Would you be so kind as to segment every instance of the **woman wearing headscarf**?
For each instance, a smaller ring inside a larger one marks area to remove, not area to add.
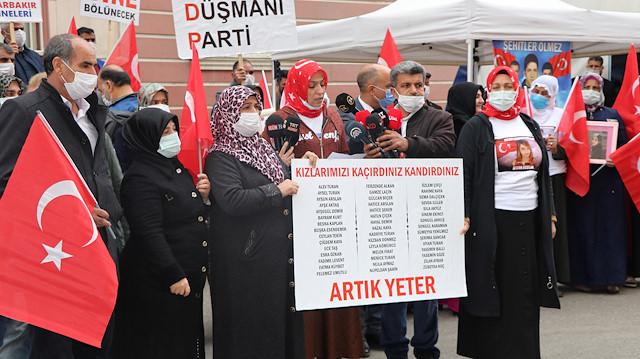
[[[532,109],[532,117],[538,124],[542,131],[546,146],[549,160],[549,173],[552,185],[554,196],[555,215],[552,219],[556,226],[556,234],[553,241],[554,257],[558,282],[565,283],[570,283],[570,276],[569,253],[567,234],[566,186],[566,154],[563,148],[558,145],[555,131],[562,116],[563,110],[556,107],[555,103],[559,88],[557,79],[549,75],[542,75],[534,80],[531,85],[530,101]]]
[[[336,111],[328,108],[325,100],[326,88],[328,84],[328,77],[324,69],[315,60],[299,60],[289,71],[282,98],[283,108],[276,112],[285,120],[289,115],[298,116],[301,120],[298,143],[293,149],[293,157],[299,157],[307,151],[313,152],[321,158],[325,160],[332,152],[349,153],[343,122]],[[311,359],[315,357],[332,359],[337,357],[358,358],[364,356],[364,350],[359,307],[309,311],[304,312],[304,323],[307,358]],[[288,158],[289,153],[285,154],[281,151],[280,155]],[[262,135],[268,139],[266,131]]]
[[[23,81],[19,78],[15,76],[9,75],[0,72],[0,98],[7,98],[16,97],[22,94],[24,89],[24,85]]]
[[[498,66],[490,73],[487,80],[488,100],[484,110],[470,119],[462,129],[457,146],[457,151],[464,161],[465,223],[461,233],[465,233],[466,272],[468,296],[460,299],[460,310],[458,334],[458,354],[475,358],[540,358],[539,326],[540,306],[559,308],[552,250],[552,198],[545,144],[538,124],[529,117],[519,112],[524,94],[519,85],[517,75],[507,66]],[[528,141],[535,159],[535,166],[512,167],[512,162],[517,156],[516,143],[520,140]]]
[[[142,109],[151,106],[157,107],[169,112],[168,103],[168,92],[165,87],[159,84],[155,83],[150,83],[148,84],[142,85],[138,93],[138,109]]]
[[[178,117],[158,109],[144,109],[132,115],[123,128],[123,136],[126,144],[135,155],[134,159],[121,184],[121,200],[131,231],[131,235],[122,252],[120,262],[121,279],[117,306],[116,331],[118,358],[204,358],[204,335],[202,317],[202,295],[208,264],[208,249],[207,230],[205,222],[210,186],[206,175],[199,173],[197,185],[176,157],[180,149]]]
[[[618,285],[624,283],[626,278],[626,234],[625,189],[620,177],[611,160],[607,158],[607,165],[596,173],[600,165],[590,165],[591,178],[589,190],[585,196],[581,197],[567,190],[568,237],[569,242],[571,273],[571,284],[583,291],[603,290],[613,294],[619,292]],[[625,126],[617,110],[604,106],[603,80],[598,74],[588,74],[579,78],[588,121],[618,122],[618,146],[624,145],[627,141]]]
[[[454,127],[456,138],[459,136],[461,129],[468,120],[477,113],[481,111],[485,102],[484,95],[484,90],[483,86],[470,82],[463,82],[453,85],[449,90],[447,98],[448,111],[453,115]]]
[[[292,223],[291,214],[291,195],[297,193],[298,185],[289,179],[289,172],[269,143],[259,136],[261,103],[259,95],[244,86],[233,86],[223,90],[214,108],[211,123],[213,142],[205,163],[205,172],[213,179],[212,194],[213,201],[211,237],[212,285],[214,356],[218,358],[251,358],[296,359],[304,357],[304,340],[302,314],[296,311],[294,300]],[[318,156],[307,152],[302,158],[308,158],[313,167]]]

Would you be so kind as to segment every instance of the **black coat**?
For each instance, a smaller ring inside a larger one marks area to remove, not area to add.
[[[290,195],[283,199],[279,188],[259,171],[241,162],[233,156],[217,151],[206,156],[205,172],[211,180],[213,201],[211,235],[212,293],[214,320],[214,355],[219,358],[304,358],[304,338],[301,314],[295,311],[293,291],[293,242]],[[284,166],[285,178],[289,175]]]
[[[497,233],[495,215],[495,142],[491,124],[485,114],[479,113],[471,118],[463,127],[457,144],[457,154],[464,159],[465,215],[470,218],[470,227],[465,236],[466,274],[468,297],[461,299],[461,310],[476,316],[491,317],[501,316],[501,305],[495,277],[495,261],[497,242]],[[537,256],[540,282],[539,286],[541,295],[540,302],[542,306],[559,308],[559,301],[555,291],[556,281],[555,267],[553,258],[551,230],[552,198],[551,186],[548,173],[548,158],[544,141],[537,123],[528,116],[521,114],[522,119],[531,132],[543,152],[542,161],[537,174],[538,192],[538,205],[540,225]]]
[[[118,297],[116,331],[117,345],[122,351],[119,358],[197,358],[198,349],[202,354],[203,327],[202,320],[202,292],[208,268],[208,245],[206,222],[206,207],[189,174],[177,159],[169,159],[146,153],[138,153],[122,182],[121,189],[121,198],[132,234],[121,255],[121,284]],[[187,276],[191,290],[190,296],[184,297],[170,293],[169,287]]]
[[[420,110],[415,113],[407,122],[406,137],[409,143],[408,149],[406,152],[406,157],[411,158],[428,158],[451,157],[453,151],[455,146],[456,138],[452,116],[450,113],[427,106],[423,106]]]

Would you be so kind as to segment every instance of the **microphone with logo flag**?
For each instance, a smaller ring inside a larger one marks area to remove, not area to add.
[[[403,114],[401,110],[397,109],[393,108],[395,109],[390,109],[387,114],[388,120],[388,126],[387,124],[388,129],[397,131],[401,130],[402,124]]]
[[[367,116],[371,115],[371,112],[367,110],[362,110],[364,111],[360,111],[355,114],[355,121],[359,123],[363,126],[366,126],[366,120]]]
[[[285,151],[288,151],[289,149],[297,144],[299,136],[299,131],[301,120],[297,116],[289,115],[286,120],[283,131],[284,133],[284,142],[288,142],[288,146]]]
[[[381,122],[381,119],[379,115],[375,113],[370,114],[372,115],[367,116],[366,121],[367,127],[366,127],[373,140],[377,141],[378,138],[383,135],[386,129]],[[399,155],[396,149],[388,152],[381,152],[382,158],[399,158]]]
[[[380,148],[367,136],[367,131],[363,125],[358,122],[354,121],[349,121],[345,127],[346,135],[351,139],[356,142],[361,143],[364,145],[369,144],[373,144],[375,148]]]
[[[335,103],[338,109],[339,110],[344,113],[348,113],[355,114],[358,112],[355,106],[355,102],[354,98],[350,95],[346,93],[340,93],[336,98]]]
[[[285,132],[284,125],[284,121],[280,115],[274,113],[268,117],[265,123],[265,126],[267,130],[267,134],[272,140],[275,149],[278,153],[282,149],[284,141]]]

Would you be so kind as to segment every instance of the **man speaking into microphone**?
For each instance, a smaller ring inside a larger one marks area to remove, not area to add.
[[[370,143],[363,147],[367,158],[381,158],[381,151],[388,152],[394,150],[402,152],[409,158],[434,158],[451,157],[454,151],[455,137],[452,115],[444,111],[424,106],[424,89],[426,73],[422,65],[413,61],[404,61],[394,66],[390,72],[391,92],[398,101],[396,108],[402,111],[402,124],[400,132],[387,130],[377,140],[379,148]],[[438,337],[438,311],[437,300],[414,302],[414,335],[411,341],[416,359],[439,358],[440,352],[436,345]],[[383,305],[382,313],[381,344],[384,348],[387,358],[407,358],[409,341],[406,337],[406,317],[407,303],[394,303]]]

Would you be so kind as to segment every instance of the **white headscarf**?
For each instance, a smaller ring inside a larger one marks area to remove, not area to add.
[[[531,84],[532,91],[536,86],[543,88],[547,90],[550,97],[548,100],[548,103],[546,107],[542,109],[536,109],[532,107],[533,116],[534,120],[540,124],[544,124],[549,118],[552,114],[555,108],[555,102],[559,87],[557,79],[555,77],[548,75],[542,75],[535,79]]]

